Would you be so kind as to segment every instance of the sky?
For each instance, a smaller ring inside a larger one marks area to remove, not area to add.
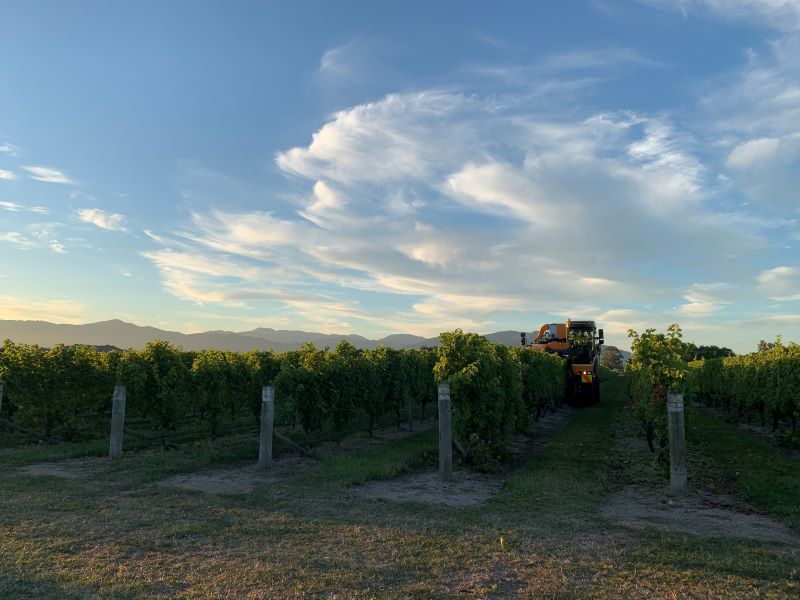
[[[681,324],[686,340],[752,352],[760,339],[800,339],[800,0],[564,0],[559,2],[375,1],[117,1],[19,1],[3,2],[0,46],[0,318],[75,323],[117,319],[179,331],[246,330],[261,327],[381,336],[401,332],[428,336],[456,328],[484,333],[507,329],[527,331],[568,318],[597,320],[609,343],[628,348],[627,330]]]

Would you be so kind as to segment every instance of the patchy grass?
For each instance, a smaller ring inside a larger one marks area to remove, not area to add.
[[[106,453],[105,443],[82,454],[80,446],[35,447],[0,453],[0,598],[290,598],[617,597],[798,597],[800,553],[796,547],[617,528],[596,514],[608,490],[629,480],[667,486],[662,474],[650,464],[650,456],[619,448],[620,434],[637,429],[625,410],[620,380],[605,382],[602,404],[576,412],[547,443],[537,445],[505,474],[502,490],[483,506],[457,508],[363,498],[356,491],[363,482],[436,467],[436,434],[432,431],[321,461],[277,460],[272,479],[241,495],[209,495],[156,484],[168,476],[210,469],[237,469],[255,462],[257,447],[254,438],[234,437],[186,445],[179,451],[146,450],[129,454],[125,459],[80,481],[19,475],[17,467],[30,463]],[[726,482],[724,469],[713,476]],[[704,458],[697,468],[712,468]]]
[[[784,521],[794,529],[800,532],[800,462],[779,451],[763,439],[747,433],[717,417],[695,410],[687,431],[688,443],[697,445],[708,460],[710,471],[728,482],[750,502]]]

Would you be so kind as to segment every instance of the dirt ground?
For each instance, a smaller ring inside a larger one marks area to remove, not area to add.
[[[357,496],[395,502],[414,502],[428,504],[438,504],[456,507],[476,506],[485,502],[501,488],[502,478],[467,472],[459,471],[453,474],[453,482],[442,482],[437,472],[413,473],[390,480],[373,481],[356,488]]]
[[[239,494],[251,492],[256,485],[270,482],[276,479],[273,473],[258,469],[254,465],[242,468],[211,471],[177,475],[158,482],[160,486],[174,487],[211,494]]]
[[[667,490],[638,485],[625,487],[607,496],[600,510],[601,516],[618,525],[635,529],[653,529],[671,532],[681,532],[709,537],[718,536],[732,537],[767,542],[775,542],[800,544],[800,538],[783,525],[768,517],[757,513],[753,507],[731,497],[700,491],[694,491],[682,497],[673,497]]]
[[[105,457],[87,457],[89,458],[72,459],[68,459],[55,462],[43,462],[25,466],[18,470],[25,475],[38,476],[50,476],[65,479],[76,480],[85,479],[109,467],[111,463],[110,459]]]

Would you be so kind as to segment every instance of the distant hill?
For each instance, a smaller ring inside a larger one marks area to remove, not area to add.
[[[79,325],[57,324],[41,321],[20,321],[0,320],[0,340],[10,339],[19,343],[39,344],[44,347],[51,347],[57,344],[83,344],[95,346],[113,346],[119,348],[142,348],[149,340],[161,339],[180,346],[187,350],[199,350],[210,348],[235,351],[264,350],[271,348],[279,352],[294,348],[294,345],[280,343],[230,332],[209,332],[190,334],[139,326],[119,320],[113,320]]]
[[[297,348],[304,342],[310,342],[319,347],[334,347],[341,341],[347,341],[357,348],[371,349],[377,346],[377,342],[359,335],[327,334],[287,330],[277,330],[269,328],[258,328],[251,331],[242,332],[237,334],[261,339]]]
[[[140,349],[148,342],[155,339],[161,339],[180,346],[187,350],[219,349],[231,351],[272,350],[280,352],[299,348],[303,342],[312,342],[318,347],[335,347],[340,341],[345,340],[357,347],[371,349],[381,345],[399,349],[438,345],[438,337],[429,338],[408,334],[393,334],[378,340],[371,340],[359,335],[331,334],[262,328],[242,332],[222,331],[212,331],[190,334],[137,325],[118,320],[111,320],[79,325],[57,324],[41,321],[0,320],[0,343],[7,338],[18,343],[38,344],[43,347],[51,347],[57,344],[85,344],[99,347]],[[485,335],[491,342],[512,345],[519,345],[519,333],[514,331],[502,331]]]
[[[438,343],[438,337],[432,344],[430,339],[419,336],[408,334],[392,334],[381,339],[377,342],[387,347],[402,349],[403,348],[418,348],[427,345],[434,345]]]

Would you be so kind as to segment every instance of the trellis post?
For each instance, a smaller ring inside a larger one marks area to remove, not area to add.
[[[114,389],[114,393],[112,401],[112,413],[110,443],[109,456],[113,459],[119,459],[122,455],[123,437],[125,416],[126,394],[126,387],[118,385]]]
[[[268,468],[272,466],[273,459],[272,454],[273,431],[274,425],[274,412],[275,390],[274,386],[264,386],[262,389],[262,399],[260,425],[260,436],[258,468]]]
[[[452,481],[452,434],[451,407],[450,386],[446,382],[438,385],[439,436],[439,468],[440,478],[444,481]]]
[[[669,443],[670,453],[670,481],[672,494],[685,494],[687,490],[686,447],[685,436],[684,401],[682,393],[669,394],[667,398]]]

